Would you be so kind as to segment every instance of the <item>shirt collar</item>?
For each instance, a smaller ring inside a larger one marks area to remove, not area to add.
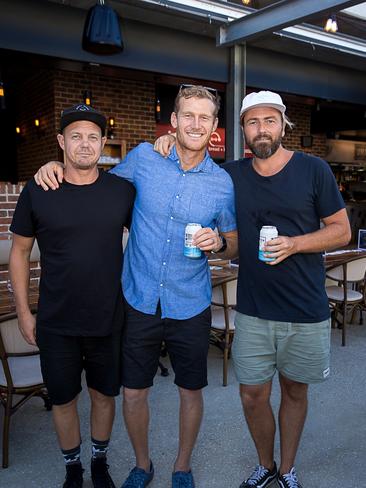
[[[187,171],[192,172],[211,172],[212,170],[213,165],[213,161],[209,154],[207,150],[206,150],[204,158],[198,165]],[[169,155],[169,159],[173,160],[180,168],[180,162],[179,157],[176,150],[176,146],[174,145]]]

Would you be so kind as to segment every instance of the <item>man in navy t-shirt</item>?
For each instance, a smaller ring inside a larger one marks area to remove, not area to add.
[[[325,276],[321,252],[347,244],[350,238],[350,228],[344,204],[328,164],[319,158],[285,149],[281,142],[287,125],[292,125],[285,114],[286,107],[278,94],[267,91],[249,94],[244,98],[240,114],[244,137],[254,157],[231,162],[224,166],[232,177],[235,189],[240,261],[236,324],[233,351],[235,372],[240,383],[240,393],[247,422],[258,453],[259,463],[250,477],[241,484],[240,488],[267,487],[276,479],[281,488],[300,488],[294,466],[295,458],[306,416],[308,384],[324,381],[329,374],[330,338],[329,306],[324,286]],[[272,379],[277,369],[281,390],[281,403],[279,413],[279,424],[281,443],[281,461],[278,472],[274,459],[275,422],[270,402]],[[265,248],[267,262],[258,259],[258,244],[261,226],[276,226],[279,236],[268,242]]]

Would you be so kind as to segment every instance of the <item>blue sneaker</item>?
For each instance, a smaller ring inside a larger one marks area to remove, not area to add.
[[[193,476],[191,471],[187,472],[179,471],[172,473],[172,488],[195,488],[195,486]]]
[[[154,476],[154,468],[152,462],[151,462],[150,466],[150,470],[151,471],[147,472],[141,468],[135,467],[130,471],[129,475],[123,484],[121,488],[143,488],[147,487],[152,480]]]

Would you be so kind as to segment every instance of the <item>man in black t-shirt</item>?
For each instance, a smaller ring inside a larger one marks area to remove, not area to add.
[[[276,480],[281,488],[300,488],[294,466],[295,458],[306,416],[308,383],[322,382],[329,374],[330,336],[329,307],[324,287],[325,277],[321,251],[347,244],[350,238],[350,228],[344,204],[328,164],[316,157],[287,150],[281,144],[286,125],[291,125],[285,114],[286,108],[278,94],[266,91],[249,94],[244,98],[240,115],[245,141],[255,156],[223,165],[232,177],[235,189],[240,261],[233,355],[235,371],[240,384],[240,393],[247,422],[258,453],[259,463],[250,477],[241,484],[240,488],[267,487]],[[277,369],[281,390],[281,403],[279,413],[279,426],[281,442],[281,461],[278,472],[274,458],[275,420],[270,403],[272,379]],[[266,243],[261,261],[258,255],[259,237],[262,226],[275,226],[280,236]],[[320,229],[320,220],[325,225]]]
[[[86,105],[78,105],[62,111],[58,142],[64,153],[65,178],[58,192],[46,192],[35,184],[33,179],[27,183],[19,198],[11,227],[13,242],[10,258],[10,270],[20,329],[26,341],[39,347],[42,372],[53,406],[54,423],[66,466],[65,488],[81,488],[83,481],[80,453],[81,441],[76,401],[81,390],[81,373],[84,368],[91,402],[92,480],[95,488],[111,488],[115,486],[108,472],[106,457],[115,411],[114,397],[120,393],[120,344],[123,321],[123,306],[120,277],[123,260],[122,244],[123,228],[129,225],[135,192],[134,187],[125,180],[98,170],[97,163],[106,140],[104,136],[106,120],[102,114]],[[37,319],[31,314],[28,303],[29,256],[36,237],[41,253],[41,278]]]

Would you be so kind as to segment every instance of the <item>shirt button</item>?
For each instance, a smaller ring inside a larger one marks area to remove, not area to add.
[[[172,216],[169,218],[172,220],[175,218]]]
[[[160,287],[163,287],[163,283],[160,283]]]
[[[176,199],[179,199],[179,195],[176,195]]]
[[[163,262],[164,267],[166,264],[166,262]]]
[[[184,178],[186,176],[184,172],[182,175]]]
[[[167,242],[170,243],[170,239],[167,239]]]

